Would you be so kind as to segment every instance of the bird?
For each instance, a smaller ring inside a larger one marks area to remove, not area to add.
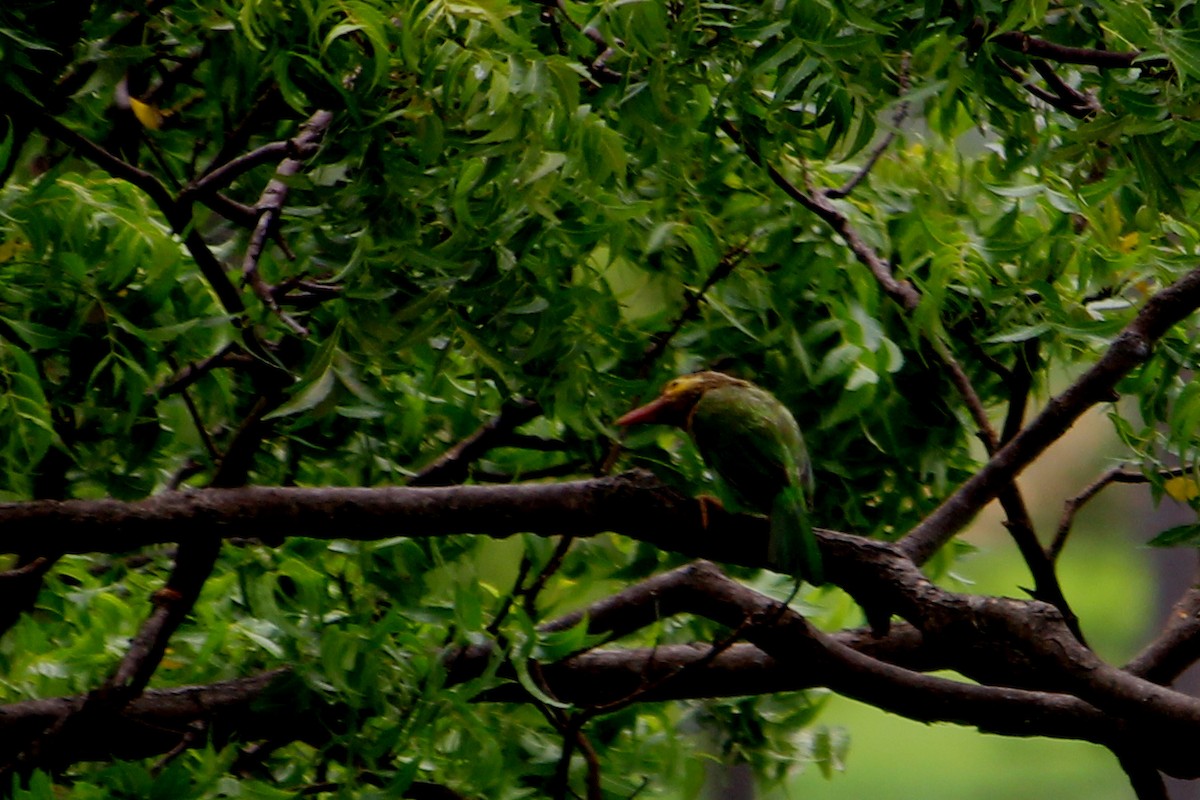
[[[768,559],[773,566],[817,586],[824,582],[821,555],[808,513],[813,489],[810,462],[800,428],[788,408],[768,391],[741,379],[717,371],[703,371],[674,378],[665,384],[658,398],[631,411],[616,420],[616,425],[663,424],[681,428],[691,437],[706,464],[718,475],[740,507],[769,516]]]

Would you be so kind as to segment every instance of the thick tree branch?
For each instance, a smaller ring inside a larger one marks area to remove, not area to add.
[[[667,549],[752,566],[766,565],[766,520],[711,511],[704,527],[695,501],[666,489],[642,472],[617,477],[567,483],[487,487],[348,489],[238,489],[162,495],[136,504],[113,501],[41,501],[0,506],[0,522],[15,540],[28,542],[30,531],[39,531],[48,546],[71,553],[105,548],[121,550],[169,540],[191,541],[285,531],[290,535],[364,539],[396,535],[423,536],[470,532],[503,537],[520,531],[553,536],[566,529],[577,536],[615,530]],[[1200,703],[1107,666],[1075,640],[1053,607],[1040,603],[952,594],[931,585],[896,546],[829,532],[819,533],[831,580],[860,598],[886,605],[919,628],[933,647],[943,647],[953,666],[979,679],[1071,692],[1109,712],[1134,719],[1151,718],[1180,725],[1200,724]],[[55,538],[46,531],[64,531]]]
[[[166,494],[133,504],[114,501],[40,501],[0,506],[0,522],[12,542],[38,540],[55,549],[69,552],[127,549],[168,540],[211,541],[214,537],[290,535],[365,539],[397,535],[420,536],[473,533],[504,537],[521,531],[553,536],[565,530],[583,536],[613,529],[667,549],[752,566],[765,565],[767,528],[766,520],[711,511],[705,528],[694,500],[671,492],[642,472],[615,477],[567,483],[484,487],[347,489],[253,488]],[[894,610],[921,631],[926,644],[944,663],[982,682],[1071,694],[1129,726],[1158,726],[1166,733],[1190,736],[1200,729],[1200,702],[1106,665],[1076,641],[1054,608],[1039,602],[957,595],[932,586],[896,546],[829,532],[819,532],[830,580],[853,593]],[[742,616],[730,617],[729,606],[713,596],[693,598],[689,610],[736,627]],[[776,649],[751,636],[749,640],[779,659]],[[1012,698],[1008,689],[996,688],[995,703]],[[778,613],[778,600],[761,599]],[[840,652],[821,639],[820,649]],[[845,684],[830,683],[839,692]]]
[[[1125,668],[1129,673],[1160,684],[1168,685],[1200,658],[1200,588],[1193,586],[1187,590],[1173,608],[1163,631],[1155,640],[1138,654]]]
[[[758,553],[753,542],[721,540],[721,531],[692,537],[701,527],[696,501],[666,488],[648,472],[636,471],[615,477],[562,483],[440,487],[318,488],[247,487],[161,494],[132,504],[111,499],[25,502],[0,504],[0,526],[6,531],[0,549],[54,551],[61,546],[64,552],[121,552],[163,542],[306,535],[321,538],[375,539],[393,535],[432,536],[467,533],[504,537],[525,531],[551,536],[567,530],[579,536],[629,529],[698,555],[710,545],[736,563],[740,554],[761,565],[765,558],[765,533]]]
[[[207,685],[148,691],[132,701],[115,717],[91,720],[89,725],[79,727],[64,748],[74,761],[136,759],[163,754],[186,736],[193,722],[202,721],[216,745],[231,739],[252,740],[286,732],[290,741],[303,740],[318,743],[329,735],[321,730],[321,719],[330,720],[329,711],[302,710],[298,703],[285,701],[299,689],[290,677],[290,671],[280,669],[255,676]],[[24,744],[67,717],[77,717],[88,695],[9,703],[0,709],[0,762],[11,764]],[[274,702],[265,702],[276,692],[281,692]]]
[[[1054,695],[1032,698],[1015,689],[970,685],[919,674],[879,662],[830,639],[790,609],[781,613],[776,602],[716,573],[698,586],[714,603],[704,613],[730,625],[751,619],[745,635],[749,640],[779,660],[803,669],[828,667],[826,686],[839,693],[916,720],[948,720],[1018,736],[1016,730],[1032,722],[1016,710],[1029,702],[1028,712],[1043,715],[1062,704],[1073,705],[1076,700]],[[1173,775],[1195,775],[1199,766],[1189,759],[1174,737],[1184,736],[1182,727],[1169,734],[1163,718],[1121,716],[1126,723],[1135,720],[1142,733],[1138,736],[1121,727],[1094,730],[1091,736],[1070,736],[1104,744],[1124,759],[1134,759],[1141,768],[1156,764]],[[1079,664],[1076,671],[1085,704],[1102,695],[1106,703],[1122,692],[1110,692],[1119,682],[1130,686],[1142,682],[1103,664],[1095,668],[1110,673],[1098,682],[1085,673],[1096,664]],[[1179,693],[1175,694],[1173,721],[1180,723],[1200,712],[1200,703]],[[1138,697],[1136,691],[1121,699],[1127,711],[1133,711],[1138,702],[1156,703],[1164,695],[1150,690]],[[1090,652],[1072,642],[1076,657]],[[1103,692],[1091,693],[1090,686],[1108,684]],[[1187,730],[1200,721],[1198,717],[1186,724]],[[1153,736],[1153,742],[1140,736]]]
[[[667,677],[641,700],[702,696],[725,696],[823,686],[918,720],[955,722],[1006,735],[1062,737],[1097,742],[1178,776],[1194,776],[1199,768],[1183,735],[1200,722],[1179,723],[1189,718],[1187,713],[1171,714],[1176,723],[1165,725],[1153,714],[1121,715],[1074,696],[1029,688],[973,685],[927,676],[879,659],[902,654],[915,669],[955,666],[950,641],[970,651],[998,633],[988,629],[1009,609],[1029,609],[1031,604],[999,600],[989,611],[987,598],[958,598],[952,603],[978,604],[979,618],[935,634],[939,641],[924,645],[909,628],[884,645],[861,632],[823,635],[778,602],[731,581],[712,565],[698,562],[626,590],[623,600],[653,606],[656,593],[676,596],[671,605],[677,613],[695,613],[742,630],[754,645],[735,645],[712,657],[710,645],[676,645],[625,651],[595,651],[542,667],[538,675],[555,695],[579,703],[603,702],[623,691],[635,691],[649,680]],[[164,693],[150,692],[129,704],[113,726],[139,725],[148,713],[156,713],[157,747],[175,747],[195,720],[227,720],[250,704],[246,682],[236,682],[229,705],[158,707]],[[81,697],[8,706],[0,716],[0,741],[42,728],[57,717],[70,714],[82,701]],[[311,720],[305,725],[285,716],[295,702],[256,707],[273,711],[232,732],[244,739],[262,736],[282,714],[293,728],[275,734],[288,742],[320,727]],[[477,678],[493,655],[489,649],[476,646],[452,655],[447,663],[450,682]],[[628,627],[638,620],[616,610],[616,597],[593,607],[592,627]],[[479,699],[526,702],[530,698],[514,684],[502,684]],[[1064,632],[1039,641],[1045,648],[1037,657],[1058,659],[1057,646],[1073,640]],[[899,568],[901,557],[887,556],[874,562],[871,569]],[[579,618],[571,614],[551,624],[557,628],[567,627]],[[1030,664],[1032,675],[1048,675],[1044,664]],[[916,585],[910,591],[940,593],[935,587]],[[1095,662],[1079,666],[1079,674],[1098,668]],[[836,538],[835,549],[847,544],[845,536]],[[204,690],[177,690],[186,697]],[[1152,692],[1143,698],[1152,703],[1159,699]],[[96,737],[112,748],[112,737]],[[890,548],[872,546],[878,556]],[[980,660],[996,658],[980,652]]]

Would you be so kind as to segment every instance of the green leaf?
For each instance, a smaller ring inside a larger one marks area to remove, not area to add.
[[[1162,34],[1162,43],[1168,57],[1182,74],[1195,79],[1200,78],[1200,32],[1174,29],[1165,29]]]
[[[1160,533],[1147,542],[1149,546],[1162,548],[1188,545],[1195,546],[1200,545],[1200,524],[1193,523],[1185,525],[1172,527]]]
[[[263,417],[268,420],[300,413],[311,410],[324,401],[330,394],[336,382],[336,373],[333,368],[334,358],[338,353],[340,327],[324,341],[303,377],[290,391],[291,398]]]
[[[540,161],[533,171],[522,180],[522,185],[527,185],[535,182],[549,174],[558,171],[563,164],[567,161],[567,154],[559,152],[544,152]]]
[[[1053,329],[1049,323],[1038,323],[1031,325],[1025,325],[988,338],[985,342],[993,344],[1021,342],[1040,337]]]

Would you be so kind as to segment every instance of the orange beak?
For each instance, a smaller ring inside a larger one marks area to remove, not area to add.
[[[615,424],[619,426],[627,426],[636,424],[653,423],[658,422],[662,413],[671,407],[671,403],[664,397],[660,397],[653,401],[629,412],[616,420]]]

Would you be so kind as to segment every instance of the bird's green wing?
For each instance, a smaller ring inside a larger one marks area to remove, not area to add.
[[[718,387],[705,393],[696,406],[689,423],[689,430],[707,464],[716,472],[743,506],[770,516],[769,559],[777,568],[815,583],[822,583],[821,560],[809,514],[807,493],[811,491],[808,457],[800,431],[790,412],[771,394],[752,386]]]
[[[800,431],[789,411],[768,392],[752,386],[728,386],[710,390],[698,401],[689,421],[689,431],[706,462],[728,486],[738,502],[749,509],[768,515],[779,492],[790,485],[807,490],[808,458]]]

